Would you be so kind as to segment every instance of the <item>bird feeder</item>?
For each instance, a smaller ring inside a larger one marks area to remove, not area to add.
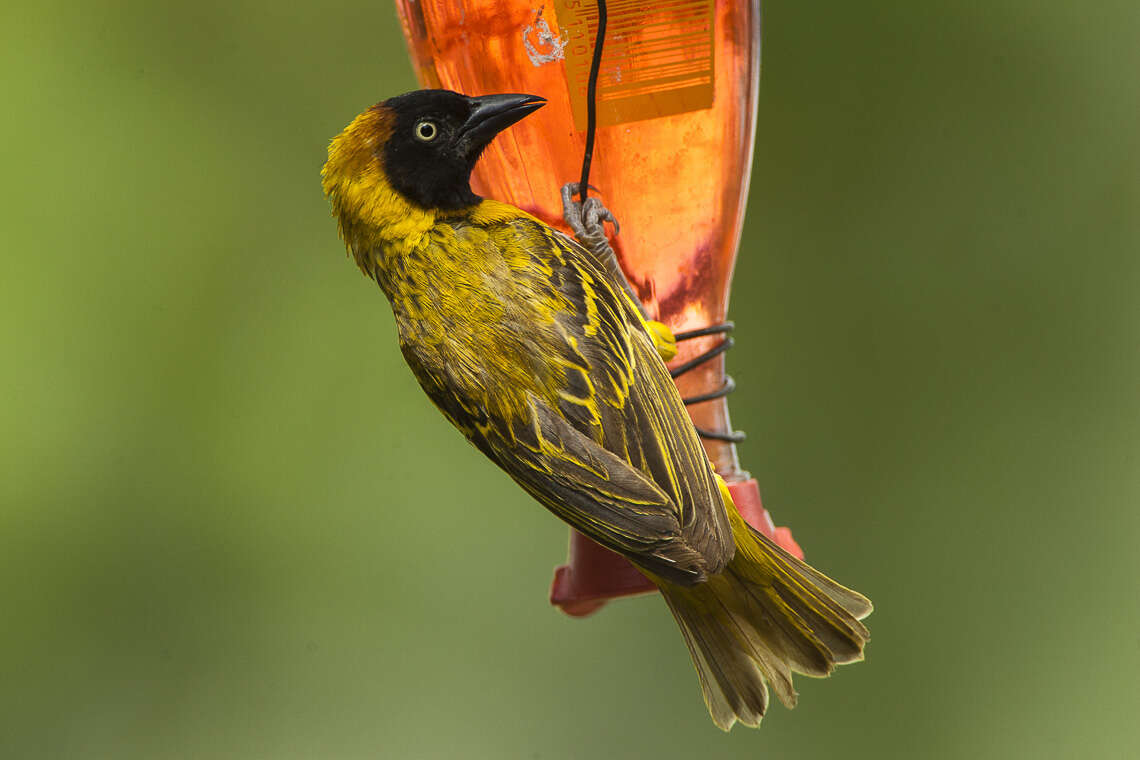
[[[595,0],[556,0],[546,5],[517,0],[395,0],[417,75],[424,87],[449,89],[471,95],[521,91],[547,98],[547,106],[496,138],[477,164],[471,184],[477,194],[514,204],[566,232],[559,188],[580,176],[593,109],[596,127],[589,181],[621,225],[612,243],[623,271],[649,316],[668,325],[678,337],[679,353],[669,366],[713,465],[728,485],[738,509],[749,523],[798,557],[803,555],[786,528],[776,528],[761,502],[757,483],[740,466],[734,444],[744,436],[731,430],[726,394],[734,387],[724,368],[724,351],[732,345],[726,315],[730,283],[739,244],[751,164],[759,74],[760,0],[666,0],[662,2],[611,2],[607,10]],[[651,591],[656,588],[622,557],[571,530],[569,562],[556,569],[550,600],[571,616],[590,614],[612,598]],[[589,87],[593,68],[597,87]]]

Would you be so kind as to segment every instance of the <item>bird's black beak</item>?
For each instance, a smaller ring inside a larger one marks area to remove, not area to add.
[[[538,96],[523,94],[497,94],[485,96],[468,98],[472,110],[468,118],[459,130],[458,137],[469,150],[480,151],[500,132],[546,104],[546,100]]]

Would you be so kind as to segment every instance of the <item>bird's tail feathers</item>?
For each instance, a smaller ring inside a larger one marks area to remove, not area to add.
[[[818,677],[828,676],[837,665],[861,660],[870,633],[860,621],[873,610],[869,599],[839,584],[792,556],[749,526],[730,508],[738,553],[724,571],[695,586],[684,587],[661,583],[661,590],[682,631],[699,676],[705,702],[715,723],[726,731],[737,721],[749,726],[758,725],[767,707],[769,685],[786,707],[794,707],[797,696],[792,683],[792,672]]]

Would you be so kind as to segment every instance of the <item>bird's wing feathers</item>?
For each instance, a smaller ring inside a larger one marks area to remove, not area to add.
[[[706,560],[684,539],[675,505],[667,494],[640,471],[575,429],[564,416],[532,397],[527,428],[509,440],[497,436],[485,439],[486,453],[508,471],[517,482],[555,514],[586,535],[605,546],[634,559],[645,568],[673,582],[687,585],[705,578]]]
[[[527,331],[541,341],[531,349],[544,358],[543,367],[558,366],[554,394],[531,393],[509,428],[483,425],[469,438],[534,496],[577,529],[651,571],[676,582],[691,583],[708,573],[718,573],[732,558],[735,548],[724,505],[712,468],[664,364],[660,359],[633,303],[589,251],[536,219],[517,217],[489,229],[488,242],[499,247],[513,264],[512,280],[522,292],[518,297],[560,304],[552,329]]]
[[[717,573],[732,559],[735,547],[730,524],[723,499],[711,465],[666,367],[661,360],[652,341],[639,323],[633,336],[636,377],[626,404],[603,415],[607,449],[623,447],[627,461],[648,474],[677,504],[681,526],[688,542],[706,558],[709,572]]]

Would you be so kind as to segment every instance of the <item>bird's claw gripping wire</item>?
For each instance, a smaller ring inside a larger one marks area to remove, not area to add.
[[[612,213],[595,197],[588,197],[584,203],[575,200],[574,195],[580,188],[580,183],[573,182],[562,185],[561,194],[564,219],[579,243],[594,255],[596,260],[620,283],[644,317],[649,318],[639,298],[633,290],[618,262],[616,255],[606,235],[605,222],[613,223],[615,236],[620,232],[620,226]]]
[[[564,185],[561,189],[561,194],[564,219],[573,231],[577,240],[600,258],[607,256],[616,260],[613,250],[608,241],[604,225],[605,221],[613,224],[615,235],[620,233],[620,225],[614,216],[597,197],[588,197],[583,204],[573,198],[574,194],[579,191],[580,185],[572,182]],[[591,184],[587,187],[598,192]]]

